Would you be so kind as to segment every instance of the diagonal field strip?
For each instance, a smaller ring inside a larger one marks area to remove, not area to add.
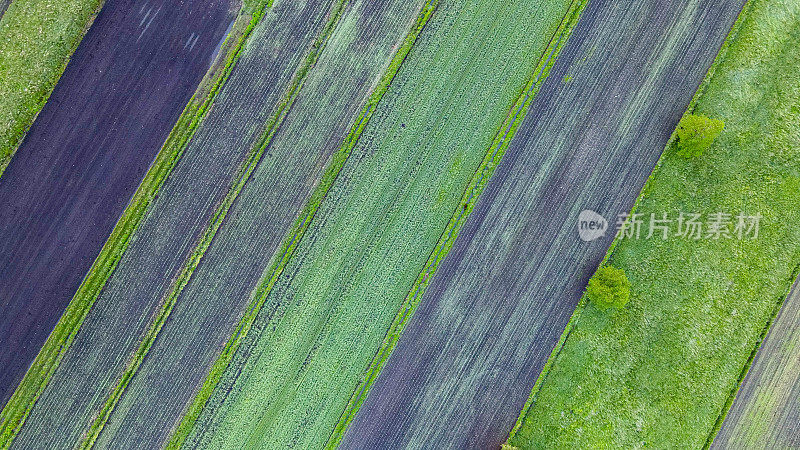
[[[795,225],[800,212],[797,146],[798,128],[797,40],[799,16],[796,2],[749,1],[686,112],[725,119],[725,130],[699,159],[687,160],[676,154],[674,142],[669,144],[636,203],[636,212],[643,215],[694,211],[710,214],[717,211],[764,216],[759,234],[741,239],[625,239],[616,245],[608,261],[625,270],[633,286],[631,300],[625,308],[608,315],[582,301],[572,320],[569,336],[559,348],[533,403],[511,443],[520,446],[583,447],[597,445],[701,448],[710,444],[724,413],[776,309],[795,280],[800,259],[800,233]],[[751,448],[746,441],[733,442],[736,448]]]
[[[545,9],[533,8],[526,2],[475,4],[470,2],[442,1],[394,81],[318,213],[271,292],[263,308],[203,413],[197,442],[212,447],[246,445],[252,441],[268,447],[286,445],[321,447],[327,442],[362,375],[378,349],[411,286],[442,233],[493,140],[530,78],[534,67],[561,22],[571,2],[548,2]],[[464,32],[474,37],[463,40]]]
[[[404,327],[412,315],[415,307],[442,259],[446,256],[463,224],[503,155],[517,128],[525,116],[533,98],[550,71],[558,54],[579,18],[586,1],[575,0],[570,7],[542,56],[539,60],[526,87],[512,108],[489,149],[483,161],[470,182],[450,221],[410,291],[388,331],[381,346],[348,404],[325,447],[334,448],[340,444],[348,426],[357,413],[375,379],[386,362],[402,333]]]
[[[228,190],[243,162],[255,145],[315,39],[325,25],[332,2],[328,0],[311,0],[307,2],[277,2],[267,9],[243,47],[235,67],[182,155],[140,222],[117,266],[103,288],[60,365],[34,407],[17,441],[30,446],[43,439],[70,448],[78,441],[122,375],[130,356],[134,354],[172,285]]]
[[[0,316],[0,403],[6,404],[67,307],[162,146],[207,71],[229,25],[234,21],[235,13],[228,0],[189,0],[179,4],[158,0],[151,1],[149,10],[126,0],[110,0],[105,5],[75,53],[0,181],[0,296],[4,313]],[[173,46],[199,27],[206,30],[194,40],[192,49]],[[17,5],[39,3],[28,1],[12,4],[5,17],[10,16]],[[0,57],[5,72],[9,58]],[[27,77],[19,76],[15,81],[24,85]],[[51,8],[46,15],[57,15],[60,11]],[[141,19],[150,11],[154,11],[146,22]],[[14,26],[5,22],[4,30]]]
[[[751,344],[752,349],[741,370],[738,380],[732,384],[730,394],[707,438],[706,448],[731,448],[744,446],[748,448],[793,447],[800,445],[800,410],[796,401],[800,387],[797,366],[798,309],[800,264],[793,260],[794,267],[789,279],[783,281],[788,293],[776,295],[773,311],[769,313],[765,324]],[[797,87],[799,54],[796,44],[800,38],[800,10],[796,3],[776,0],[749,0],[748,7],[748,26],[742,25],[742,42],[759,42],[739,50],[745,60],[748,53],[757,54],[764,48],[781,49],[771,54],[775,61],[771,65],[763,55],[759,68],[763,71],[756,82],[763,93],[758,109],[770,109],[769,131],[753,139],[753,146],[769,141],[771,149],[784,147],[783,141],[797,142],[800,135]],[[792,202],[785,194],[780,196],[794,213],[795,219],[800,213],[797,201]],[[786,268],[770,267],[770,271],[780,274]],[[792,223],[793,219],[790,214],[783,222]],[[783,242],[799,242],[795,239],[784,239]],[[785,89],[787,85],[794,85],[795,89]]]
[[[412,49],[417,37],[424,27],[436,7],[438,0],[430,0],[421,10],[415,24],[395,54],[383,77],[370,96],[363,110],[356,120],[339,151],[333,155],[332,160],[305,208],[280,248],[276,262],[265,272],[262,280],[253,294],[251,302],[211,370],[168,445],[169,448],[178,448],[184,443],[234,355],[251,328],[269,293],[293,254],[304,234],[356,144],[380,101],[406,57]]]
[[[227,79],[240,55],[243,44],[261,17],[261,11],[254,14],[244,12],[238,17],[232,33],[227,36],[212,73],[204,79],[183,112],[116,225],[109,238],[59,321],[28,370],[25,376],[0,414],[0,449],[9,446],[69,348],[89,311],[128,246],[131,237],[172,169],[180,158],[187,143],[207,113],[217,94]]]
[[[263,273],[276,257],[280,246],[323,175],[326,164],[340,148],[355,120],[414,22],[424,2],[417,0],[410,4],[405,0],[360,0],[349,3],[325,50],[279,130],[272,139],[262,160],[232,207],[188,285],[182,290],[170,317],[104,429],[96,445],[116,447],[138,446],[142,440],[160,446],[168,440],[242,316]],[[141,422],[140,417],[149,417],[146,423]]]
[[[734,2],[710,6],[698,1],[660,2],[615,2],[589,0],[580,20],[535,99],[528,114],[436,275],[346,434],[341,446],[362,448],[386,441],[397,447],[435,446],[496,447],[505,439],[536,378],[537,373],[563,329],[588,278],[607,248],[608,240],[582,243],[575,233],[576,216],[582,208],[591,208],[607,214],[633,201],[691,95],[739,8]],[[569,292],[568,300],[554,292]]]
[[[12,0],[0,0],[0,18],[2,18],[2,17],[9,5],[11,1]],[[2,174],[2,170],[0,170],[0,177]]]
[[[705,448],[723,449],[728,448],[791,448],[800,444],[800,435],[798,428],[800,409],[796,400],[800,394],[800,360],[797,349],[800,309],[797,305],[800,300],[800,280],[796,279],[787,296],[776,302],[777,314],[773,314],[769,323],[765,328],[764,337],[759,340],[751,358],[744,366],[742,379],[732,390],[730,398],[721,411],[717,424],[709,434]],[[793,273],[800,272],[800,266]]]
[[[582,310],[586,305],[586,299],[582,297],[569,321],[566,325],[559,339],[543,367],[525,404],[522,409],[516,422],[509,434],[509,441],[511,441],[522,425],[527,412],[535,401],[537,393],[546,379],[553,363],[557,358],[572,330],[575,323],[578,319]],[[748,1],[744,5],[714,60],[687,107],[687,111],[691,111],[702,94],[720,61],[723,59],[732,39],[734,39],[741,25],[749,10],[752,1]],[[631,214],[636,213],[637,208],[640,203],[647,188],[663,159],[663,152],[638,197],[631,208]],[[600,265],[607,263],[617,245],[620,243],[620,239],[614,239],[610,244]],[[666,144],[666,149],[675,142],[676,136],[672,134]]]
[[[130,360],[124,373],[90,427],[82,443],[80,448],[92,448],[113,410],[131,379],[135,374],[168,317],[180,293],[188,282],[225,218],[228,211],[260,160],[265,150],[297,96],[310,70],[312,70],[327,41],[337,24],[347,0],[337,0],[330,12],[329,18],[319,37],[312,44],[304,63],[300,67],[273,115],[268,122],[260,140],[252,149],[225,197],[219,205],[210,222],[163,303],[158,314],[144,336],[138,349]]]

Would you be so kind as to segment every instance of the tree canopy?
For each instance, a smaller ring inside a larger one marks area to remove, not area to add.
[[[678,154],[688,158],[700,156],[710,147],[716,138],[722,131],[725,123],[721,120],[709,118],[701,115],[687,114],[680,121],[677,128],[677,138]]]
[[[623,270],[610,266],[602,266],[589,281],[586,294],[589,300],[597,307],[601,309],[606,309],[610,307],[621,308],[627,304],[630,298],[630,284]]]

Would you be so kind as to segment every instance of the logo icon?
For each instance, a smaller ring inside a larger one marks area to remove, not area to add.
[[[589,242],[605,236],[608,226],[608,221],[600,214],[592,210],[587,209],[580,212],[578,219],[578,231],[580,239],[585,242]]]

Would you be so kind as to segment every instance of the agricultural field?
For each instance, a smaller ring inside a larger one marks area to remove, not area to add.
[[[610,218],[614,211],[628,211],[739,12],[742,2],[636,2],[623,9],[613,2],[589,2],[550,75],[531,104],[531,109],[472,211],[426,289],[417,293],[419,306],[409,322],[344,438],[343,448],[375,448],[383,442],[398,442],[400,447],[445,446],[452,442],[459,448],[496,448],[505,440],[536,379],[585,288],[587,280],[602,259],[613,233],[590,243],[579,240],[574,231],[581,209],[592,209]]]
[[[457,1],[440,1],[390,86],[292,256],[275,279],[269,271],[255,295],[264,305],[184,441],[189,447],[236,448],[245,446],[318,448],[326,444],[372,356],[376,352],[403,299],[458,203],[469,179],[484,158],[497,130],[521,93],[570,4],[551,2],[547,11],[531,9],[528,2],[470,4]],[[504,70],[497,71],[490,61],[504,61]],[[477,33],[472,40],[462,39],[466,32]]]
[[[0,239],[0,448],[502,448],[764,448],[797,446],[797,290],[790,290],[800,271],[800,193],[800,82],[800,5],[790,0],[622,0],[184,0],[65,0],[0,0]],[[707,236],[682,236],[686,214],[740,222],[732,232],[705,222]],[[760,219],[760,233],[742,239],[744,217]]]
[[[378,84],[392,61],[394,49],[399,47],[419,14],[423,2],[369,0],[349,2],[345,7],[316,64],[309,74],[282,126],[266,146],[265,155],[227,214],[226,218],[188,282],[177,297],[169,318],[114,410],[97,441],[101,447],[135,447],[149,441],[154,447],[163,444],[205,380],[208,371],[248,307],[249,292],[254,289],[274,254],[279,253],[281,242],[294,223],[298,212],[309,198],[323,173],[324,165],[343,144],[352,128],[356,130],[370,118],[359,116],[374,87],[379,95],[382,88]],[[186,365],[200,369],[195,371],[183,370]],[[143,423],[140,417],[150,417]]]
[[[744,446],[748,448],[788,448],[800,446],[800,409],[797,400],[800,395],[800,367],[798,367],[798,344],[800,336],[800,290],[796,282],[772,325],[736,395],[734,400],[711,447],[716,449],[733,448]]]
[[[22,144],[0,180],[0,294],[4,312],[0,317],[0,401],[6,402],[66,307],[103,244],[181,112],[209,66],[209,62],[232,17],[229,4],[219,0],[194,0],[172,8],[169,3],[155,2],[144,8],[116,0],[107,2]],[[2,22],[14,12],[14,2]],[[193,45],[184,46],[190,37]],[[174,22],[180,26],[165,26]]]
[[[510,443],[521,448],[612,446],[686,447],[700,448],[711,443],[756,349],[800,269],[800,231],[795,225],[800,217],[800,167],[798,163],[798,104],[799,98],[797,41],[800,31],[800,4],[778,0],[758,0],[749,4],[689,111],[724,120],[725,128],[710,149],[698,159],[681,158],[672,141],[639,199],[635,211],[647,217],[652,212],[677,216],[680,211],[710,214],[720,211],[762,216],[757,238],[737,239],[620,239],[609,256],[609,263],[624,270],[632,286],[629,306],[610,314],[583,301],[572,318],[562,344],[556,350]],[[745,383],[742,402],[733,409],[719,445],[734,448],[752,448],[748,436],[757,436],[758,446],[770,447],[771,436],[792,434],[796,423],[790,425],[747,414],[748,397],[754,400],[752,413],[787,394],[766,385],[754,395],[752,381]],[[791,326],[780,321],[772,329],[766,351],[749,373],[766,383],[776,369],[779,377],[797,377],[793,365],[779,366],[780,350],[768,350],[791,340]],[[794,305],[790,298],[783,319],[791,321]],[[770,412],[791,415],[793,410],[775,405]]]
[[[0,178],[34,119],[45,104],[71,56],[80,42],[104,0],[28,0],[15,2],[11,8],[11,0],[1,0],[0,8]]]
[[[224,81],[207,114],[177,155],[180,160],[158,191],[147,193],[153,199],[136,230],[124,230],[119,239],[126,241],[120,251],[124,251],[110,277],[108,271],[98,271],[84,282],[71,304],[77,311],[69,310],[62,321],[81,312],[86,318],[73,325],[75,337],[37,401],[18,439],[23,444],[48,436],[49,441],[71,447],[89,428],[96,429],[95,420],[109,402],[109,392],[114,392],[139,350],[140,342],[152,327],[173,287],[173,280],[181,271],[223,199],[228,196],[237,180],[244,178],[245,167],[282,110],[288,94],[296,89],[298,75],[306,71],[310,49],[328,21],[334,3],[328,1],[298,5],[288,2],[276,3],[258,19],[242,48],[235,52],[236,64]]]

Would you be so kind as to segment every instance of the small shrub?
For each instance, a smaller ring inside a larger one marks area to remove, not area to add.
[[[687,114],[681,120],[677,128],[677,143],[678,149],[677,153],[681,156],[688,158],[697,157],[703,154],[712,144],[716,138],[722,131],[725,123],[721,120],[709,118],[701,115]]]
[[[630,298],[630,284],[623,270],[610,266],[604,266],[599,269],[589,281],[587,289],[587,298],[599,309],[604,310],[610,307],[621,308],[627,304]]]

